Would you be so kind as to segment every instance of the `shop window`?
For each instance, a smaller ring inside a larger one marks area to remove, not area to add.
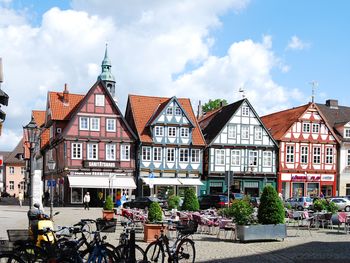
[[[74,203],[82,203],[83,201],[83,189],[81,188],[71,188],[71,201],[72,205]]]
[[[346,195],[350,195],[350,184],[346,184]]]
[[[175,186],[167,186],[157,185],[156,188],[157,197],[160,199],[165,200],[167,200],[169,196],[174,195],[175,192],[174,187]]]
[[[304,196],[304,183],[293,183],[293,197],[299,197]]]
[[[318,196],[319,194],[319,183],[308,183],[307,186],[307,196],[314,197]]]

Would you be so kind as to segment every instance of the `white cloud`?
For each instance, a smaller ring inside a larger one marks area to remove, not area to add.
[[[292,36],[288,43],[287,48],[285,49],[292,50],[301,50],[306,49],[310,47],[310,43],[305,42],[301,40],[301,39],[296,36]]]
[[[22,137],[21,134],[19,134],[11,130],[7,129],[6,128],[6,123],[5,121],[4,125],[0,138],[0,144],[1,146],[5,146],[6,144],[6,147],[1,147],[1,151],[8,150],[6,151],[10,151],[14,149],[15,148]]]

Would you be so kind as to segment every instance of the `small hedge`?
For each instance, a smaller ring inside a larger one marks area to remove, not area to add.
[[[194,189],[190,188],[186,188],[185,191],[184,200],[181,208],[182,210],[191,211],[198,211],[199,209],[199,203],[195,192]]]
[[[237,225],[247,225],[251,224],[252,218],[253,208],[247,200],[241,199],[243,200],[234,200],[232,206],[228,208],[224,208],[223,210],[223,214],[228,217],[234,217],[234,221],[235,221]]]
[[[114,209],[114,205],[113,201],[112,196],[108,195],[106,198],[106,201],[105,201],[103,209],[106,210],[112,210]]]
[[[258,211],[258,222],[262,224],[282,224],[284,223],[285,213],[282,201],[279,197],[277,192],[274,187],[270,186],[272,185],[267,185],[264,189],[262,194],[261,196],[260,203]]]
[[[148,222],[153,223],[162,221],[162,210],[158,202],[152,202],[149,207],[148,214]]]
[[[169,195],[168,202],[168,208],[171,209],[177,209],[179,208],[180,198],[180,197],[175,195],[171,195],[170,197]]]

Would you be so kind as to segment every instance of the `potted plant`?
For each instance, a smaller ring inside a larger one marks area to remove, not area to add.
[[[155,240],[155,236],[159,236],[162,226],[162,225],[158,223],[161,222],[163,218],[163,213],[159,203],[155,202],[152,202],[149,207],[148,214],[148,218],[147,223],[144,224],[144,241],[148,243],[153,241]]]
[[[113,200],[111,195],[108,195],[104,204],[102,214],[103,212],[103,219],[107,220],[111,220],[114,219],[114,213],[115,215],[114,206]]]
[[[199,204],[198,199],[194,190],[195,189],[190,188],[186,188],[185,190],[184,199],[181,209],[183,210],[190,211],[198,211],[199,209]]]
[[[247,220],[238,219],[240,210],[237,211],[236,220],[237,227],[236,228],[236,232],[237,238],[241,241],[266,240],[270,240],[280,238],[283,240],[287,236],[286,227],[284,223],[284,219],[285,213],[284,209],[283,204],[276,191],[272,186],[268,185],[264,188],[260,201],[257,218],[258,218],[258,224],[248,225],[249,221]]]
[[[167,201],[168,203],[168,208],[169,210],[174,209],[178,209],[180,204],[180,197],[175,195],[171,195],[171,197],[170,195]]]

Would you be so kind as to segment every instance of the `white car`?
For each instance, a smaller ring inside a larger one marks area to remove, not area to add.
[[[339,210],[343,210],[347,212],[350,212],[350,200],[349,200],[345,198],[338,197],[336,198],[331,198],[330,201],[334,203],[338,206]]]

